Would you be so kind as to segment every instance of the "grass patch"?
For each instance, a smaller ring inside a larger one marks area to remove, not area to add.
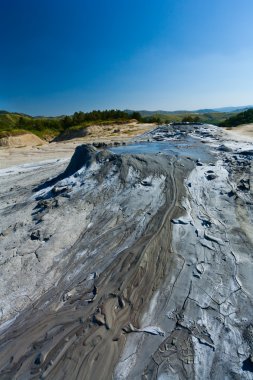
[[[232,128],[240,125],[253,123],[253,109],[248,109],[248,110],[241,112],[235,115],[220,123],[220,126],[227,128]]]
[[[18,129],[13,129],[11,130],[0,130],[0,138],[2,138],[14,136],[19,136],[24,134],[28,132],[26,130]]]

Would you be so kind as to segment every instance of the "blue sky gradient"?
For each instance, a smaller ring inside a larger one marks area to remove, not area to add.
[[[208,108],[231,105],[244,105],[253,103],[253,26],[252,22],[253,8],[252,0],[148,0],[0,0],[0,12],[1,16],[0,31],[1,54],[0,61],[0,109],[28,113],[34,115],[70,114],[78,110],[88,111],[93,109],[126,108],[134,109],[165,110]]]

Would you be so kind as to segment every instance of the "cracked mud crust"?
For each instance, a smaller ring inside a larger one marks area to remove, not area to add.
[[[116,155],[106,151],[100,152],[90,146],[79,146],[69,163],[60,161],[38,167],[33,170],[2,175],[1,179],[0,202],[0,260],[1,272],[0,379],[9,379],[252,379],[253,338],[252,277],[253,271],[252,190],[252,158],[249,147],[226,142],[221,132],[210,126],[189,127],[187,133],[209,144],[213,159],[210,163],[160,154],[130,155]],[[149,139],[171,139],[164,126],[149,133]],[[223,145],[230,149],[219,148]]]

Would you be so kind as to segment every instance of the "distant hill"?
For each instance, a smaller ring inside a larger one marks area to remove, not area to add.
[[[246,106],[229,107],[216,108],[213,110],[220,112],[238,112],[249,109],[253,108],[253,105],[248,105]]]
[[[84,129],[91,125],[121,124],[127,122],[132,119],[139,120],[141,119],[141,114],[134,112],[130,114],[120,110],[112,110],[98,111],[100,110],[86,113],[82,112],[76,112],[72,115],[68,116],[54,117],[46,117],[42,116],[38,117],[34,117],[19,113],[13,113],[6,111],[0,111],[0,138],[3,138],[13,136],[19,136],[28,132],[32,133],[43,139],[50,140],[71,129],[76,131],[80,129]]]
[[[168,111],[160,110],[154,111],[142,110],[136,111],[141,114],[143,122],[153,122],[162,123],[179,122],[188,120],[195,120],[199,122],[204,123],[218,125],[223,122],[230,117],[236,114],[236,111],[230,112],[224,112],[218,111],[211,109],[200,109],[202,110],[190,111],[185,110],[173,111]],[[125,112],[130,113],[135,112],[131,110],[125,110]]]
[[[172,111],[156,110],[157,111],[141,110],[134,111],[132,110],[127,109],[123,111],[129,114],[130,114],[134,112],[139,112],[143,117],[147,116],[160,115],[167,115],[180,114],[184,114],[190,112],[188,111]]]
[[[157,110],[153,111],[145,110],[137,110],[136,112],[138,112],[143,116],[162,115],[184,114],[186,114],[200,113],[201,114],[218,112],[222,113],[241,112],[242,110],[246,110],[252,108],[253,108],[253,105],[248,105],[246,106],[238,106],[224,107],[208,109],[188,110],[179,110],[173,111]],[[125,112],[130,113],[135,112],[135,111],[132,110],[126,109]]]
[[[6,111],[0,111],[0,138],[12,136],[19,136],[28,132],[32,133],[43,139],[50,141],[54,138],[62,135],[68,135],[68,132],[83,130],[89,126],[96,125],[121,124],[133,119],[146,123],[166,123],[188,121],[193,120],[196,122],[226,126],[232,126],[245,123],[253,122],[251,118],[251,110],[242,112],[238,111],[238,107],[226,107],[225,109],[230,111],[221,111],[225,108],[215,109],[204,109],[193,111],[182,110],[176,111],[165,111],[161,110],[153,111],[144,110],[138,111],[127,110],[123,111],[119,110],[109,110],[101,111],[99,110],[85,113],[83,112],[76,112],[72,115],[68,116],[49,117],[41,116],[34,117],[21,113],[13,113]]]
[[[253,108],[239,113],[231,117],[220,123],[220,126],[223,127],[230,128],[238,126],[244,124],[248,124],[253,123]]]

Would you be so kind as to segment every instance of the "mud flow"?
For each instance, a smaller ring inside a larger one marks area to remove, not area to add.
[[[91,144],[78,146],[70,161],[58,161],[45,165],[38,165],[26,171],[18,170],[1,173],[0,204],[1,314],[0,337],[0,379],[229,379],[253,379],[253,338],[252,277],[253,273],[252,184],[252,148],[246,144],[226,141],[222,133],[213,126],[186,125],[179,127],[163,126],[145,134],[135,145],[120,147],[112,151],[95,149]]]

